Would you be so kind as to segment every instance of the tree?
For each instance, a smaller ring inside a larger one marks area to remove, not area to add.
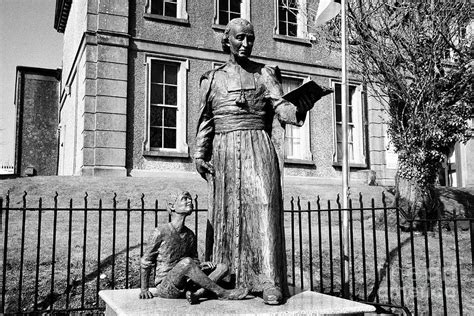
[[[474,114],[473,97],[473,78],[472,41],[466,34],[466,27],[472,31],[471,8],[470,1],[402,1],[350,0],[348,8],[349,37],[352,66],[372,88],[378,100],[383,103],[389,118],[387,122],[390,139],[399,158],[399,165],[395,181],[396,198],[412,218],[418,216],[421,210],[427,210],[428,214],[434,215],[437,208],[434,187],[440,165],[452,149],[456,142],[465,141],[470,137],[468,121]],[[338,43],[338,20],[328,25],[314,29],[319,38],[324,38],[328,44]]]

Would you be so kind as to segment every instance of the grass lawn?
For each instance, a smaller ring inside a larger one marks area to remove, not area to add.
[[[28,202],[28,206],[38,205],[37,196],[48,196],[43,205],[51,205],[51,191],[66,192],[74,199],[74,207],[83,207],[84,187],[88,188],[88,206],[94,208],[98,207],[98,197],[112,196],[118,190],[114,248],[114,218],[112,210],[104,210],[100,216],[97,210],[88,210],[86,223],[83,211],[72,211],[71,224],[68,209],[58,211],[55,230],[53,210],[25,211],[24,238],[22,238],[23,211],[9,211],[8,246],[6,272],[6,298],[5,311],[32,310],[35,299],[35,285],[38,278],[38,303],[45,303],[53,297],[47,295],[51,290],[56,293],[54,309],[63,309],[69,300],[69,308],[93,307],[102,306],[97,297],[97,289],[139,287],[139,261],[141,250],[142,230],[145,240],[157,222],[162,223],[169,221],[165,212],[144,211],[143,225],[140,211],[126,212],[126,197],[132,198],[130,204],[132,208],[141,206],[141,192],[145,192],[144,205],[153,209],[155,199],[159,199],[158,208],[163,209],[166,204],[164,197],[178,191],[175,184],[134,179],[114,181],[112,185],[88,178],[73,178],[80,183],[40,181],[43,187],[31,184],[9,182],[1,188],[3,193],[7,185],[16,198],[11,201],[12,208],[21,206],[21,192],[26,189],[34,202]],[[352,250],[350,254],[350,272],[355,277],[350,279],[350,293],[354,299],[401,305],[400,288],[404,289],[403,304],[414,312],[416,302],[418,313],[427,313],[431,294],[432,314],[444,313],[443,288],[449,314],[459,314],[460,297],[463,305],[463,314],[474,314],[474,285],[471,257],[472,247],[468,230],[459,230],[457,236],[451,231],[435,229],[427,234],[400,232],[401,247],[397,242],[398,237],[396,229],[390,223],[386,232],[379,222],[373,222],[371,212],[354,211],[352,225]],[[316,212],[311,212],[311,219],[304,210],[301,214],[301,228],[298,214],[285,213],[285,225],[289,281],[296,286],[307,289],[313,286],[314,290],[339,295],[341,282],[340,237],[338,212],[332,212],[330,219],[327,212],[321,212],[321,219]],[[205,212],[197,212],[188,219],[187,225],[198,233],[199,253],[204,254]],[[200,197],[200,210],[207,205],[205,188],[194,185],[193,189]],[[70,201],[60,195],[58,201],[59,207],[66,207]],[[54,231],[55,237],[54,283],[52,283]],[[104,199],[103,208],[111,208],[111,198]],[[306,192],[296,188],[287,190],[310,195]],[[285,198],[285,209],[289,209],[289,198]],[[302,198],[302,209],[306,210],[306,200]],[[439,238],[441,232],[443,240],[441,253]],[[325,200],[321,205],[322,210],[328,207]],[[19,307],[20,282],[22,300]],[[317,206],[311,198],[312,210]],[[70,275],[68,288],[67,275],[68,270]],[[37,224],[41,215],[41,227]],[[68,247],[72,250],[68,259]],[[461,294],[457,291],[460,284]],[[458,260],[460,269],[456,269]],[[428,271],[430,283],[428,287]]]

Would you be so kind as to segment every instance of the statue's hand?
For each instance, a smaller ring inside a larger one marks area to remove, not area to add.
[[[211,270],[216,268],[216,264],[212,262],[203,262],[203,264],[202,262],[200,266],[201,268],[202,269],[211,269]]]
[[[207,162],[200,158],[196,158],[195,161],[196,168],[199,174],[206,180],[207,180],[206,174],[214,174],[214,168],[210,162]]]
[[[140,299],[150,299],[154,297],[152,293],[147,289],[141,289],[139,296]]]

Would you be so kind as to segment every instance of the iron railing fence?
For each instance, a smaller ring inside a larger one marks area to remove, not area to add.
[[[143,194],[137,208],[128,199],[125,206],[119,206],[115,194],[110,207],[103,207],[102,199],[92,208],[87,193],[82,202],[74,204],[70,199],[67,207],[59,206],[57,193],[51,206],[45,207],[41,198],[33,208],[27,201],[26,191],[19,206],[11,207],[9,196],[0,201],[2,240],[1,313],[47,313],[79,311],[104,311],[104,306],[97,293],[102,289],[139,288],[139,262],[146,238],[157,224],[169,221],[167,210],[156,201],[151,208],[146,208]],[[371,199],[366,207],[361,194],[358,199],[349,201],[349,270],[350,299],[369,303],[399,313],[412,314],[474,314],[474,282],[473,277],[474,251],[474,218],[456,218],[456,215],[440,220],[428,219],[406,220],[402,209],[388,206],[384,194],[380,204]],[[313,290],[323,293],[340,296],[344,277],[343,256],[342,209],[340,201],[324,203],[318,199],[304,204],[298,199],[292,199],[285,211],[285,227],[289,283],[299,290]],[[196,210],[185,223],[198,235],[198,251],[203,256],[207,210],[200,208],[197,196],[194,200]]]

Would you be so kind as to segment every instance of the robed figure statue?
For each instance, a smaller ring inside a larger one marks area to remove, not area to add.
[[[255,39],[254,29],[251,23],[246,20],[238,18],[230,21],[223,35],[222,42],[223,50],[229,53],[230,57],[227,63],[206,73],[201,77],[200,88],[200,112],[194,157],[197,170],[209,183],[211,198],[208,217],[206,252],[213,262],[226,264],[235,276],[236,287],[245,287],[254,292],[262,292],[266,304],[280,304],[288,292],[285,243],[284,232],[282,191],[278,156],[271,139],[272,125],[274,117],[284,124],[303,125],[307,113],[315,103],[309,97],[301,96],[298,106],[284,99],[279,69],[249,60]]]

